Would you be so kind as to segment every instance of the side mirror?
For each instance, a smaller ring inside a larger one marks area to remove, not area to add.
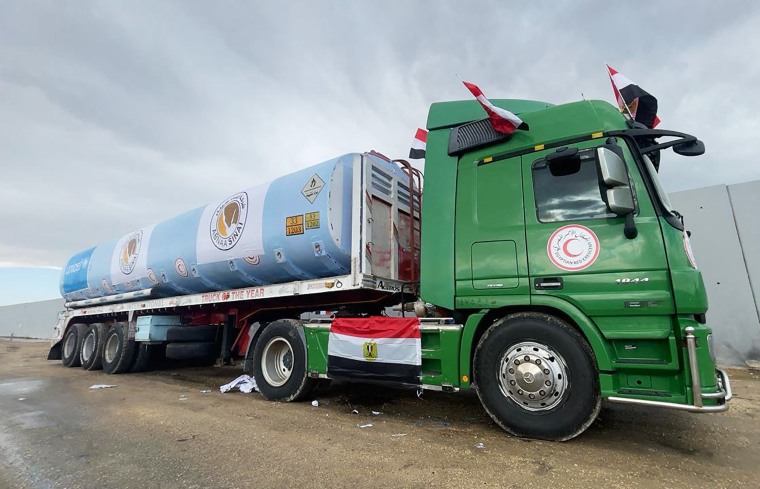
[[[685,156],[698,156],[704,154],[705,150],[705,146],[703,142],[695,139],[696,140],[688,141],[683,143],[677,144],[673,146],[673,151],[677,154]]]
[[[632,194],[629,187],[618,187],[616,188],[608,189],[606,192],[608,207],[614,213],[619,216],[624,216],[633,213],[635,208]]]
[[[613,151],[606,147],[599,147],[597,150],[597,156],[600,172],[605,186],[609,188],[621,187],[629,185],[627,170],[623,159]]]
[[[606,194],[608,207],[610,211],[619,216],[625,216],[624,234],[629,239],[636,238],[637,232],[633,215],[635,210],[635,206],[625,163],[622,157],[616,152],[606,146],[597,148],[597,157],[599,170],[604,184],[607,188]]]

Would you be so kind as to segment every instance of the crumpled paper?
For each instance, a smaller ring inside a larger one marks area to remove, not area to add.
[[[239,376],[231,382],[227,384],[220,386],[220,392],[225,393],[232,390],[236,388],[241,392],[246,393],[250,393],[253,391],[258,391],[258,388],[254,378],[248,375],[244,374]]]

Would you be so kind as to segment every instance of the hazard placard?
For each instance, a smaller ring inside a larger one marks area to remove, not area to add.
[[[285,226],[286,236],[297,235],[304,234],[304,215],[298,215],[286,217],[286,221]]]
[[[315,173],[304,186],[301,192],[304,196],[310,203],[314,203],[320,192],[325,185],[325,182]]]
[[[305,225],[306,229],[316,229],[320,227],[320,212],[311,212],[305,214]]]

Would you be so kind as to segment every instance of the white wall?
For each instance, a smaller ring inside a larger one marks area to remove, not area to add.
[[[58,313],[64,309],[64,299],[59,299],[6,306],[0,307],[0,337],[9,337],[47,339],[51,339],[54,333],[53,329],[58,317]]]
[[[757,365],[760,360],[760,317],[756,292],[760,293],[760,229],[757,222],[760,215],[760,180],[742,184],[729,186],[721,185],[674,193],[670,195],[673,206],[685,216],[685,227],[692,232],[691,240],[698,266],[703,275],[709,300],[708,325],[713,329],[717,356],[720,364],[735,366]]]

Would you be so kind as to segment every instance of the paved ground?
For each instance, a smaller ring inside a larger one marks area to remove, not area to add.
[[[735,399],[728,414],[703,415],[625,407],[604,408],[600,420],[578,439],[567,443],[528,441],[508,436],[487,419],[475,395],[425,393],[421,400],[412,392],[336,386],[319,399],[319,405],[270,403],[257,394],[219,393],[217,387],[239,374],[238,368],[193,368],[117,376],[62,367],[59,362],[46,362],[47,344],[0,341],[0,488],[114,488],[393,487],[758,487],[760,476],[760,375],[745,371],[732,372]],[[91,384],[117,384],[116,388],[89,391]]]

